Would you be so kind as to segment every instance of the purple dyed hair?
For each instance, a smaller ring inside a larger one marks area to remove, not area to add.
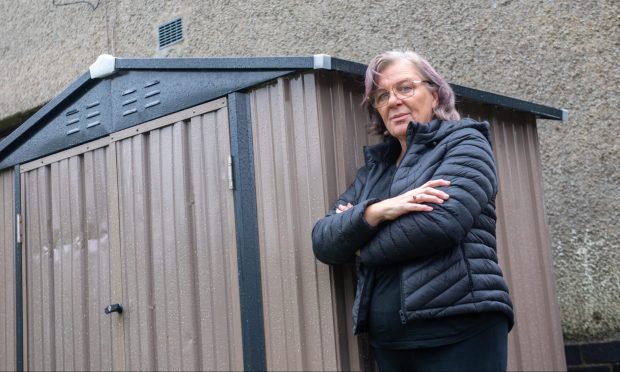
[[[377,86],[377,80],[383,71],[390,65],[399,60],[405,60],[411,62],[421,76],[422,80],[426,80],[432,82],[426,86],[438,94],[438,104],[433,110],[434,118],[445,120],[459,120],[460,116],[455,107],[455,96],[453,90],[445,79],[439,74],[435,70],[428,61],[423,58],[413,51],[406,51],[394,50],[382,53],[376,56],[369,62],[365,78],[365,91],[362,104],[369,112],[371,124],[370,129],[371,133],[385,134],[387,130],[383,121],[377,110],[370,103],[371,97]]]

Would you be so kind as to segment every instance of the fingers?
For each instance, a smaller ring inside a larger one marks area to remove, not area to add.
[[[449,198],[448,194],[441,190],[437,189],[437,187],[450,185],[450,181],[445,180],[441,179],[427,181],[425,184],[418,188],[411,190],[405,194],[403,194],[412,199],[410,200],[415,203],[436,203],[440,204]]]
[[[407,207],[408,211],[411,212],[429,212],[433,210],[433,207],[427,204],[417,203],[410,203]]]
[[[419,188],[431,187],[432,188],[444,186],[449,186],[451,182],[443,179],[438,179],[436,180],[431,180],[427,182]]]
[[[336,208],[336,213],[341,213],[353,207],[354,206],[350,203],[345,204],[347,205],[341,205],[343,204],[338,205],[337,210]]]
[[[434,188],[428,187],[420,189],[416,189],[417,191],[416,195],[422,197],[427,196],[442,200],[443,201],[448,199],[449,195],[443,191]]]
[[[413,197],[411,202],[420,204],[421,203],[431,203],[442,204],[444,201],[448,199],[448,195],[446,194],[436,195],[429,193],[419,193],[421,194],[414,195],[414,199]]]
[[[412,201],[412,197],[406,198],[402,197],[404,194],[403,195],[385,200],[375,204],[373,204],[366,210],[381,207],[380,216],[381,220],[394,220],[405,214],[413,212],[429,212],[433,210],[433,206],[422,203],[416,203]]]
[[[421,198],[417,198],[415,202],[410,201],[406,203],[401,206],[402,210],[399,214],[403,214],[413,212],[429,212],[433,210],[433,208],[430,204],[426,204]]]

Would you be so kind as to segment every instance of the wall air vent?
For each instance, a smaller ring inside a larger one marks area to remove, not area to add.
[[[163,24],[158,27],[159,43],[159,48],[161,49],[173,44],[177,43],[183,40],[183,32],[182,19],[183,18],[179,17],[175,19],[170,21]]]

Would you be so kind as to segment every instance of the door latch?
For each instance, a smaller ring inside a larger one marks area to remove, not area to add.
[[[111,304],[106,307],[104,311],[105,311],[105,314],[109,314],[114,312],[118,312],[120,315],[123,311],[123,308],[121,304]]]

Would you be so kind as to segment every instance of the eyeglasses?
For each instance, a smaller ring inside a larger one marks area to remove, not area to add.
[[[397,98],[402,99],[411,97],[415,94],[417,86],[415,85],[422,83],[432,84],[432,82],[425,80],[404,80],[394,85],[391,90],[392,90]],[[374,108],[379,108],[385,105],[389,102],[390,96],[390,91],[384,89],[380,89],[375,92],[370,98],[371,104]]]

